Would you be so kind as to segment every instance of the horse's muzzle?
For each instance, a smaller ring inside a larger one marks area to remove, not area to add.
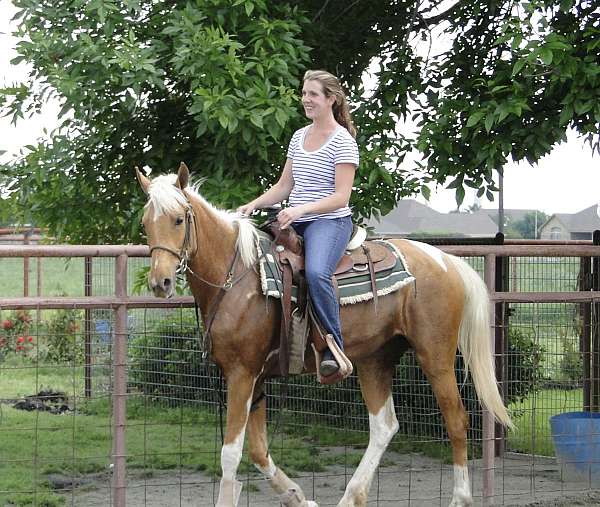
[[[162,277],[157,280],[154,278],[150,278],[149,282],[150,288],[155,296],[155,297],[168,298],[173,297],[174,287],[174,279],[169,277]]]

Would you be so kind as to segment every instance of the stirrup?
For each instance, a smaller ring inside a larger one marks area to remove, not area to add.
[[[353,367],[351,362],[337,344],[331,334],[327,334],[324,338],[339,367],[335,372],[327,376],[323,375],[320,370],[320,366],[322,358],[322,353],[318,351],[313,343],[311,343],[315,357],[317,373],[317,377],[320,383],[325,384],[334,384],[348,377],[353,371]]]

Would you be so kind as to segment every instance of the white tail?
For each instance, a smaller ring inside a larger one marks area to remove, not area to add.
[[[481,278],[463,259],[450,255],[445,256],[450,261],[459,274],[463,282],[465,290],[465,304],[459,331],[458,347],[463,356],[466,372],[470,371],[479,400],[494,416],[503,425],[510,428],[514,428],[509,415],[499,393],[495,376],[495,368],[490,345],[491,336],[490,317],[490,303],[487,288]]]

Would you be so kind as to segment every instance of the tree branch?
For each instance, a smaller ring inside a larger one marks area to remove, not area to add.
[[[433,16],[426,18],[420,16],[423,23],[428,27],[436,24],[441,21],[448,20],[458,9],[462,1],[459,0],[452,6],[443,12]]]

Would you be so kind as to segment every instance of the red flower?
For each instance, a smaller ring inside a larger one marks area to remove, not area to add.
[[[21,351],[25,348],[21,345],[18,345],[16,348],[17,351]]]
[[[33,338],[32,336],[28,336],[27,339],[27,341],[31,343],[32,341],[33,343]]]
[[[5,330],[9,330],[13,328],[15,324],[12,320],[8,319],[7,319],[2,322],[2,328]]]
[[[25,339],[23,336],[19,336],[21,337],[18,337],[17,342],[18,343],[23,343]]]

